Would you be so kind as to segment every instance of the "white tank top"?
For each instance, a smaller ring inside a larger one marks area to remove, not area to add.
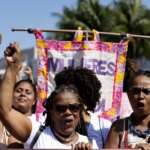
[[[122,121],[125,121],[123,122],[123,126],[124,132],[123,130],[122,138],[120,144],[120,148],[135,148],[135,145],[139,143],[148,143],[148,139],[150,136],[150,130],[146,130],[145,133],[143,133],[140,131],[134,128],[130,119],[130,117],[126,118]],[[128,129],[126,131],[125,127],[127,124]]]

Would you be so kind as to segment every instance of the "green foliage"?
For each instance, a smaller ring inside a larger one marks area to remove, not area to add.
[[[111,4],[107,6],[102,6],[104,5],[100,4],[100,0],[77,0],[77,2],[76,7],[70,7],[72,8],[64,7],[63,12],[63,14],[61,14],[55,13],[54,15],[60,18],[57,24],[58,28],[63,29],[77,29],[78,27],[82,27],[82,29],[93,30],[91,29],[96,29],[97,31],[116,32],[137,34],[150,35],[150,10],[141,4],[141,0],[113,0]],[[147,57],[148,58],[150,58],[150,43],[148,38],[148,40],[140,38],[130,38],[129,48],[128,53],[128,57],[133,58],[141,57],[143,55]],[[56,33],[52,35],[51,36],[51,37],[59,39],[67,40],[71,40],[73,39],[73,35],[66,33],[64,34]],[[103,40],[109,40],[114,41],[119,40],[121,39],[113,36],[101,36]]]
[[[127,1],[121,0],[117,0],[115,1],[114,1],[112,9],[114,11],[115,21],[115,26],[113,27],[113,31],[116,32],[123,32],[135,34],[149,35],[150,33],[150,27],[149,29],[150,23],[150,10],[145,7],[141,4],[141,0],[125,0]],[[150,48],[149,40],[144,39],[140,38],[131,38],[130,40],[128,53],[128,57],[132,58],[135,57],[139,57],[143,55],[150,58],[150,52],[149,48]]]
[[[58,28],[65,29],[75,29],[75,30],[79,27],[81,27],[83,29],[90,30],[95,29],[99,31],[110,31],[113,25],[113,20],[110,20],[111,15],[111,11],[108,7],[104,7],[104,6],[100,4],[98,0],[78,0],[77,2],[77,6],[75,7],[67,8],[69,7],[64,7],[63,12],[63,14],[61,14],[55,13],[54,15],[60,18],[57,24]],[[59,39],[70,40],[73,38],[73,35],[66,35],[66,33],[64,34],[55,34],[54,37]],[[109,11],[110,13],[108,13]]]

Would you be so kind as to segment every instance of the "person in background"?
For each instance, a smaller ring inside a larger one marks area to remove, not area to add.
[[[90,148],[87,137],[79,134],[76,132],[76,128],[79,122],[80,118],[80,114],[82,109],[81,100],[77,90],[68,85],[67,87],[65,86],[59,88],[54,91],[47,100],[45,105],[47,114],[46,125],[41,132],[41,128],[40,123],[28,117],[17,111],[12,107],[13,99],[13,91],[16,80],[16,76],[19,72],[20,67],[21,63],[21,54],[19,46],[15,42],[10,46],[9,51],[5,50],[5,56],[7,61],[7,65],[3,80],[1,84],[0,105],[0,117],[2,122],[10,133],[11,134],[20,141],[25,143],[25,148],[34,148],[38,149],[43,148],[52,149],[50,148],[57,149],[64,149],[70,149],[73,147],[80,150]],[[40,132],[40,134],[37,139],[37,134]],[[12,54],[11,50],[15,51]],[[78,142],[78,147],[75,146]]]
[[[34,84],[35,82],[34,81],[34,77],[33,76],[31,67],[27,66],[21,66],[19,73],[16,77],[16,82],[21,80],[28,79],[32,81]]]
[[[27,79],[23,80],[21,80],[16,83],[14,88],[13,97],[13,101],[12,106],[16,111],[20,112],[24,115],[31,117],[35,120],[36,120],[35,112],[36,104],[36,90],[35,86],[32,82],[31,80]],[[12,136],[8,133],[7,132],[8,136],[8,141],[7,143],[9,148],[23,148],[23,143],[19,141]]]
[[[36,99],[36,88],[34,84],[30,79],[31,75],[31,71],[29,67],[27,74],[26,71],[25,74],[27,75],[27,79],[22,79],[16,82],[14,87],[13,94],[13,100],[12,107],[16,110],[27,116],[34,117],[32,118],[36,119],[35,115]],[[14,138],[6,129],[4,125],[1,122],[0,125],[0,139],[1,143],[5,144],[10,148],[23,148],[23,143]],[[14,44],[11,44],[6,48],[8,52],[9,50],[13,45]],[[16,78],[17,80],[17,75]],[[21,67],[20,68],[21,70]]]
[[[34,117],[32,118],[36,119],[35,113],[36,105],[36,88],[33,82],[29,79],[24,79],[17,82],[16,83],[14,88],[13,97],[13,102],[12,107],[16,110],[27,116]],[[9,133],[1,122],[0,123],[0,143],[6,144],[9,148],[23,148],[23,143],[22,143],[9,134]]]
[[[137,72],[140,68],[141,66],[140,65],[135,59],[127,58],[126,65],[125,78],[124,76],[123,90],[121,102],[120,111],[120,118],[124,118],[129,116],[133,111],[130,103],[128,98],[127,91],[129,85],[130,87],[130,82],[129,78],[133,76],[135,72]]]
[[[13,100],[12,107],[17,111],[18,111],[27,116],[34,117],[32,118],[36,119],[35,115],[36,99],[36,88],[34,84],[30,79],[25,79],[23,80],[17,81],[15,84],[13,92]],[[10,148],[23,148],[23,143],[14,138],[6,129],[2,123],[1,122],[0,132],[0,137],[1,143],[7,144],[6,145]],[[9,49],[12,45],[12,43],[9,47]],[[7,49],[8,50],[8,46]]]
[[[79,92],[81,99],[82,97],[82,102],[84,106],[84,110],[82,112],[82,118],[81,127],[78,129],[80,133],[87,135],[89,140],[92,144],[93,149],[99,149],[103,148],[111,125],[111,122],[105,119],[100,117],[97,115],[93,113],[96,106],[99,103],[100,97],[101,82],[98,79],[96,75],[92,70],[85,68],[78,67],[76,68],[69,67],[56,74],[54,79],[57,87],[61,86],[63,84],[72,84],[76,86]]]
[[[33,82],[31,83],[35,83],[32,71],[31,67],[27,66],[24,68],[24,72],[27,77],[27,79],[29,79]]]
[[[150,148],[150,72],[148,71],[143,71],[139,70],[133,74],[130,78],[128,87],[127,91],[129,99],[130,102],[133,110],[133,113],[128,117],[121,119],[118,120],[113,123],[109,133],[105,148],[112,148],[116,149],[121,148],[140,148],[143,150],[149,150]]]

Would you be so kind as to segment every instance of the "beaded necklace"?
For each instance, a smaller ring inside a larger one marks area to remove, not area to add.
[[[129,129],[128,127],[130,133],[134,133],[132,134],[135,135],[144,139],[146,139],[147,137],[148,141],[146,142],[150,143],[150,129],[148,129],[144,131],[142,131],[136,128],[133,123],[133,120],[135,120],[134,114],[130,114],[132,115],[129,117],[128,125]]]

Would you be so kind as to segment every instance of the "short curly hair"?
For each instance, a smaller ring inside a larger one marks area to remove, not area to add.
[[[64,70],[56,74],[56,75],[54,79],[56,83],[56,87],[58,87],[63,84],[72,84],[76,86],[79,92],[80,96],[82,99],[82,103],[86,105],[87,106],[87,110],[94,111],[96,105],[100,98],[100,90],[102,86],[101,83],[94,72],[91,70],[86,68],[78,67],[76,68],[70,67],[66,68],[64,68]]]

